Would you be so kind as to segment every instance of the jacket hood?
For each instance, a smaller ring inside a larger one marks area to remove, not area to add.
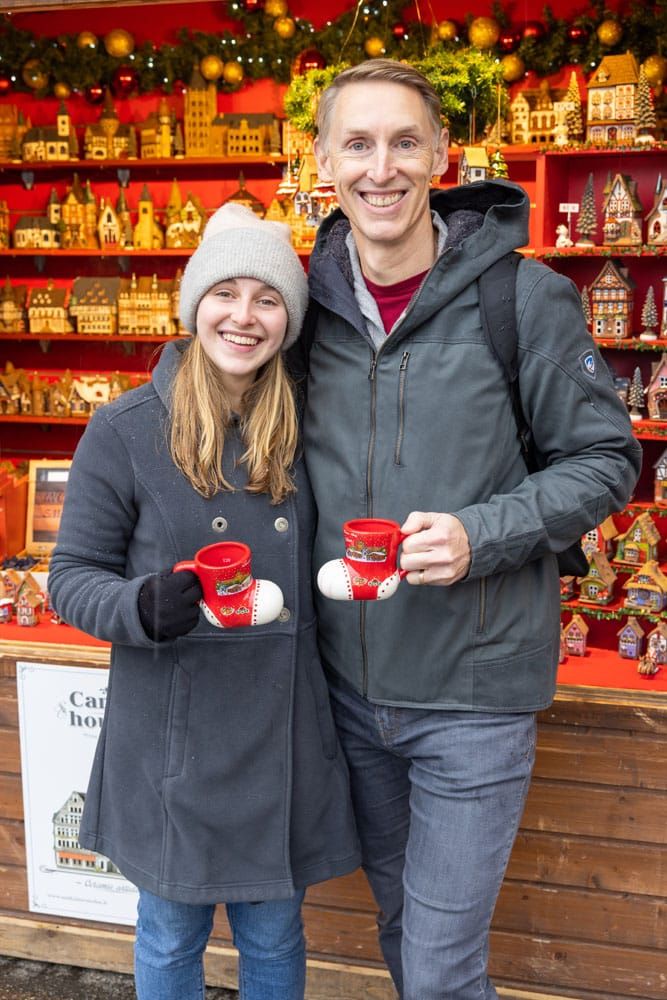
[[[507,181],[492,180],[430,192],[430,208],[438,213],[448,227],[445,249],[433,266],[420,291],[418,304],[406,319],[410,329],[416,321],[421,322],[471,283],[496,260],[528,242],[529,199],[525,191],[517,185]],[[315,300],[343,316],[363,333],[364,323],[354,298],[352,272],[346,240],[351,227],[347,217],[338,209],[320,225],[309,269],[310,291]],[[340,281],[341,274],[345,279],[345,284]]]
[[[184,340],[182,339],[177,342],[173,342],[165,344],[151,377],[153,387],[165,408],[170,411],[171,386],[183,353],[191,339]]]

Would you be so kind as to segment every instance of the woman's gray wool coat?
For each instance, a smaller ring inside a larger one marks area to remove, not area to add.
[[[76,451],[48,584],[53,605],[66,622],[113,644],[107,708],[88,789],[80,837],[82,845],[110,857],[130,881],[158,895],[191,904],[288,898],[295,889],[355,870],[360,860],[348,792],[347,770],[337,741],[317,649],[311,586],[312,499],[301,461],[295,471],[299,491],[277,506],[266,496],[239,491],[204,500],[171,461],[165,433],[169,389],[179,358],[179,346],[168,345],[149,383],[128,393],[95,413]],[[281,619],[265,626],[221,630],[209,625],[202,614],[194,631],[172,642],[154,643],[146,637],[138,617],[137,596],[146,577],[192,557],[200,547],[222,540],[241,540],[252,547],[254,576],[276,581],[286,599]],[[244,470],[235,463],[245,450],[236,435],[225,446],[225,474],[242,486]]]

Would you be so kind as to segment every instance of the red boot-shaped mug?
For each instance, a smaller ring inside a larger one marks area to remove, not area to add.
[[[251,550],[246,544],[231,541],[212,544],[199,550],[193,560],[179,562],[173,567],[173,571],[189,570],[195,573],[199,579],[204,594],[199,606],[210,624],[216,627],[225,628],[266,624],[278,618],[284,603],[282,591],[274,582],[253,578],[251,568]]]
[[[346,522],[343,526],[345,558],[328,561],[320,568],[317,578],[318,588],[324,596],[336,600],[383,600],[392,596],[407,572],[398,568],[397,559],[399,546],[406,536],[401,533],[400,526],[396,521],[374,518],[363,518]]]

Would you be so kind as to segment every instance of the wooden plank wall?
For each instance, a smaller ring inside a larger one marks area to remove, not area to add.
[[[493,978],[504,992],[529,991],[590,1000],[667,1000],[667,869],[665,847],[667,839],[667,706],[643,697],[630,703],[585,691],[560,693],[552,708],[541,715],[535,773],[521,827],[495,914],[490,964]],[[49,925],[67,930],[68,940],[86,939],[92,931],[121,946],[110,950],[111,967],[128,966],[130,934],[125,928],[29,914],[26,885],[15,668],[12,656],[0,658],[0,915],[4,953],[11,954],[11,921],[31,920],[17,933],[17,954],[25,954],[26,927],[33,926],[31,956],[101,966],[99,942],[94,943],[89,960],[80,942],[62,954],[54,950]],[[393,993],[381,968],[372,900],[364,877],[359,873],[310,889],[304,916],[313,976],[318,984],[310,996],[390,999]],[[207,968],[212,982],[229,985],[233,981],[234,965],[223,908],[218,909]]]

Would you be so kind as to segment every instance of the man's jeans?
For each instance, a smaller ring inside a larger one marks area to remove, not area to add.
[[[535,752],[535,715],[400,708],[373,705],[341,681],[330,680],[332,704],[341,742],[350,768],[354,805],[362,847],[363,865],[379,908],[380,944],[387,964],[402,1000],[489,1000],[498,996],[486,972],[490,922],[526,798]]]
[[[140,888],[135,951],[135,981],[138,1000],[205,1000],[203,955],[212,927],[215,905],[193,905],[168,901]],[[260,903],[228,903],[226,908],[235,946],[239,953],[239,993],[241,1000],[303,1000],[305,987],[305,947],[301,917],[302,891],[290,899]]]

